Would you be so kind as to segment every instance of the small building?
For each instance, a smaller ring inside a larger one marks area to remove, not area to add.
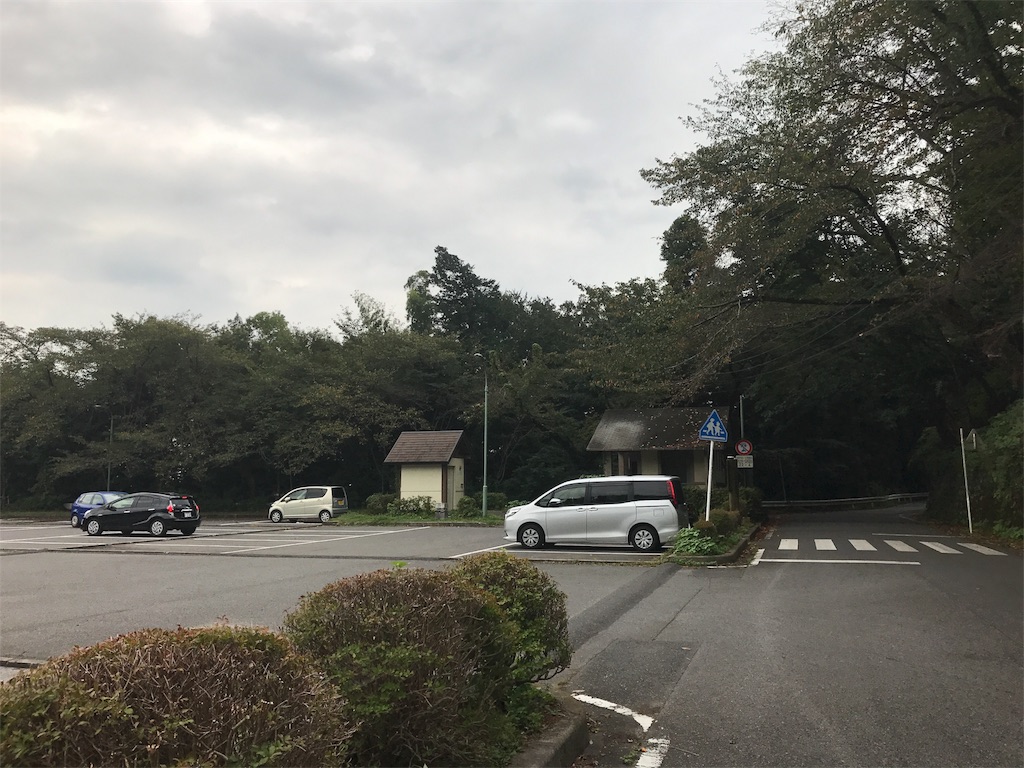
[[[714,409],[728,425],[730,407],[700,407],[633,409],[610,410],[605,412],[588,445],[587,450],[601,453],[603,473],[607,475],[650,475],[661,474],[678,476],[686,484],[707,486],[709,441],[698,439],[701,427]],[[713,481],[716,486],[725,483],[725,452],[716,446]]]
[[[402,432],[383,463],[400,465],[399,498],[430,497],[437,507],[452,511],[465,494],[465,460],[460,448],[463,431],[459,430]]]

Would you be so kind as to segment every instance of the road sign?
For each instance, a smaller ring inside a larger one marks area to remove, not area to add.
[[[710,415],[701,428],[699,434],[699,439],[717,442],[728,442],[728,433],[721,419],[716,410],[712,410]]]
[[[735,446],[735,449],[738,455],[744,456],[751,455],[753,447],[751,441],[743,439],[737,442]]]
[[[736,458],[737,465],[736,463],[737,468],[753,469],[753,461],[754,457],[751,455],[738,455]]]

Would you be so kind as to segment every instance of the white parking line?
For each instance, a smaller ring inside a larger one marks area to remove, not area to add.
[[[322,538],[314,540],[305,540],[284,544],[261,547],[255,547],[229,551],[224,554],[235,554],[301,545],[313,543],[326,543],[356,538],[363,538],[373,536],[377,536],[427,530],[427,527],[421,527],[398,530],[392,530],[368,533],[360,535],[348,535],[331,538]]]
[[[920,562],[912,561],[862,560],[830,559],[809,559],[787,558],[778,558],[776,559],[761,559],[756,562],[763,563],[809,563],[832,564],[867,564],[890,565],[920,565]]]
[[[459,559],[477,554],[482,553],[504,549],[514,545],[513,541],[498,546],[482,549],[450,556],[448,559]]]
[[[667,755],[671,742],[667,739],[657,739],[653,738],[647,740],[647,749],[640,757],[634,768],[659,768]]]
[[[573,698],[579,701],[603,708],[632,718],[640,725],[645,733],[654,722],[654,718],[637,713],[621,705],[581,693],[577,692],[572,694]]]

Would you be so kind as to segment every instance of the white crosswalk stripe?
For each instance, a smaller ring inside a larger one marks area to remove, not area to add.
[[[959,545],[985,555],[1006,556],[1006,553],[998,551],[982,545],[973,543],[959,543]]]
[[[918,553],[920,546],[941,554],[965,554],[965,552],[952,546],[935,541],[925,540],[914,542],[915,545],[899,539],[884,539],[884,544],[896,552],[905,553]],[[837,551],[847,545],[840,539],[837,546],[837,541],[829,538],[813,538],[813,546],[815,550],[825,552]],[[985,555],[994,556],[1005,556],[1006,553],[978,544],[966,542],[957,542],[957,546]],[[861,552],[871,552],[878,551],[876,545],[865,539],[848,539],[849,544],[855,550]],[[800,540],[795,538],[781,538],[777,550],[795,552],[800,550]],[[809,543],[805,540],[805,549]]]
[[[943,554],[962,554],[960,551],[938,542],[926,541],[922,541],[921,544]]]

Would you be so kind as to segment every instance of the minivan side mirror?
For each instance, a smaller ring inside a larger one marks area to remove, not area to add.
[[[562,505],[562,500],[556,497],[552,497],[548,502],[548,506],[556,507]]]

